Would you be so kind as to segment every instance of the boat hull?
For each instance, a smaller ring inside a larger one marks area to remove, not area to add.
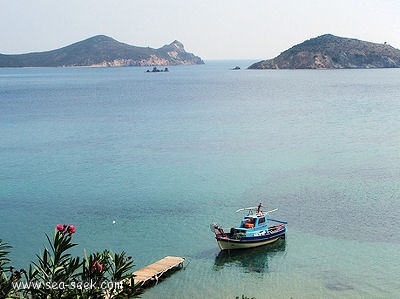
[[[286,228],[283,228],[280,232],[268,235],[261,237],[248,238],[236,239],[232,239],[229,234],[224,235],[226,236],[220,235],[216,236],[217,241],[218,245],[221,250],[229,250],[244,249],[253,248],[266,245],[273,243],[282,238],[285,238]]]

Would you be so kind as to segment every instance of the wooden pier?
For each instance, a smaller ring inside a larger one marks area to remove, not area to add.
[[[135,272],[133,273],[135,284],[138,284],[142,286],[146,284],[153,283],[157,284],[160,277],[165,274],[173,270],[178,269],[183,267],[183,263],[185,260],[185,258],[181,257],[168,256],[164,258]]]

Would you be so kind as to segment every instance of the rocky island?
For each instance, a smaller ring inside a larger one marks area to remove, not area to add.
[[[310,39],[283,52],[275,58],[258,62],[250,66],[249,69],[340,69],[363,68],[396,68],[400,67],[400,51],[386,43],[379,44],[360,40],[335,36],[331,34],[324,35]]]
[[[183,44],[176,40],[170,44],[157,49],[129,45],[118,41],[110,37],[102,35],[98,35],[62,48],[50,51],[12,55],[0,54],[0,67],[65,67],[88,66],[99,66],[103,67],[112,66],[163,66],[187,64],[204,64],[203,60],[199,57],[185,51]]]

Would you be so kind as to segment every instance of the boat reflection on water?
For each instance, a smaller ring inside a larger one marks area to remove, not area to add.
[[[263,246],[251,249],[237,250],[230,250],[220,251],[218,255],[216,256],[213,269],[216,271],[218,271],[226,267],[238,266],[243,268],[245,272],[250,272],[261,273],[268,272],[268,261],[279,255],[285,254],[286,248],[286,242],[284,238],[266,247]]]

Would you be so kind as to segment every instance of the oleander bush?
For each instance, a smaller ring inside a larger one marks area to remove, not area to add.
[[[17,281],[17,279],[14,275],[13,268],[9,266],[10,262],[10,260],[6,257],[9,253],[8,249],[12,248],[7,243],[3,243],[3,242],[0,238],[0,298],[13,298],[11,297],[14,292],[12,284],[13,281]]]
[[[11,262],[8,256],[11,246],[0,239],[0,299],[19,298],[35,299],[39,298],[52,299],[66,298],[93,299],[102,298],[113,299],[138,298],[142,291],[140,287],[134,283],[132,272],[134,264],[131,256],[126,256],[126,252],[118,253],[113,253],[107,250],[89,254],[85,253],[83,258],[72,256],[68,250],[78,245],[72,242],[72,237],[76,230],[74,225],[64,225],[58,224],[51,239],[46,233],[48,247],[45,246],[43,252],[37,255],[37,261],[32,262],[27,270],[23,269],[17,270],[11,266]]]

